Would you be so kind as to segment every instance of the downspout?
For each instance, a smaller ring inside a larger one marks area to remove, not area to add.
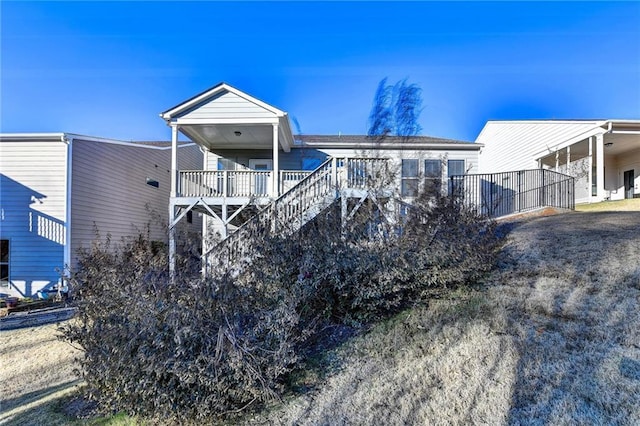
[[[63,257],[63,263],[64,267],[62,272],[63,276],[68,276],[68,273],[71,267],[71,241],[72,231],[71,227],[72,221],[71,211],[72,203],[72,171],[73,167],[72,160],[73,137],[68,137],[66,133],[61,136],[61,141],[67,144],[66,173],[66,195],[65,218],[65,235]]]

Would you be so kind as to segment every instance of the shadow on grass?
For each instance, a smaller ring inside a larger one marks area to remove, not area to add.
[[[74,392],[74,388],[82,382],[79,380],[68,382],[24,395],[19,398],[15,398],[2,403],[2,410],[0,413],[0,424],[9,426],[26,425],[46,425],[50,426],[75,424],[76,422],[65,415],[60,408],[63,403],[68,400],[68,395]]]
[[[68,389],[82,383],[82,380],[77,380],[69,381],[61,384],[25,394],[18,397],[0,401],[0,418],[6,413],[19,406],[27,405],[66,389]]]
[[[577,221],[566,217],[544,218],[527,225],[538,227],[534,230],[535,240],[532,244],[539,254],[538,263],[529,258],[521,283],[529,292],[521,307],[506,314],[513,330],[517,330],[521,342],[511,405],[507,420],[509,424],[634,424],[640,420],[640,350],[638,332],[640,324],[639,260],[640,256],[640,213],[610,213],[582,213]]]

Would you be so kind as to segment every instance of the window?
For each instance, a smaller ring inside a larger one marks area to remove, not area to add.
[[[0,286],[7,287],[9,284],[9,247],[10,245],[9,240],[4,240],[0,240]]]
[[[319,158],[307,157],[303,157],[302,160],[302,170],[307,171],[312,171],[316,169],[322,164],[323,160]]]
[[[418,159],[402,159],[402,171],[401,194],[403,196],[411,197],[416,195],[418,190]]]
[[[449,195],[455,194],[458,195],[462,193],[463,187],[463,182],[462,178],[453,180],[451,177],[454,176],[460,176],[465,174],[465,164],[464,160],[448,160],[447,169],[447,174],[449,178]]]
[[[427,159],[429,160],[425,160],[425,177],[429,179],[442,179],[442,165],[441,160]]]
[[[218,158],[217,170],[222,171],[232,171],[236,170],[236,164],[235,159],[223,158]],[[219,173],[216,187],[217,193],[220,195],[224,193],[224,178],[222,174]],[[229,176],[227,184],[227,193],[233,193],[235,188],[234,176]]]
[[[442,161],[438,159],[427,159],[424,163],[425,188],[425,192],[432,193],[441,193],[442,169]]]
[[[224,158],[219,158],[218,161],[218,170],[236,170],[236,163],[234,159]]]

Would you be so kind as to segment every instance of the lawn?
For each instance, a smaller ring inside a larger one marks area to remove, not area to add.
[[[340,351],[341,368],[313,393],[294,397],[247,422],[257,424],[375,424],[383,420],[387,424],[606,424],[640,425],[640,233],[640,212],[610,212],[606,213],[572,213],[529,220],[517,225],[509,236],[500,261],[500,267],[473,291],[453,292],[452,297],[435,300],[427,307],[409,311],[356,340]]]
[[[15,424],[67,424],[69,419],[60,413],[56,413],[53,409],[59,399],[73,392],[81,382],[74,372],[73,359],[80,354],[76,349],[56,338],[56,324],[50,325],[13,330],[0,331],[0,357],[1,361],[0,380],[2,387],[0,398],[0,423]]]
[[[432,300],[429,305],[406,311],[327,355],[332,368],[325,376],[309,370],[306,393],[286,396],[285,401],[244,419],[245,424],[496,424],[640,424],[640,226],[640,211],[601,212],[595,211],[571,213],[525,220],[515,225],[501,255],[499,269],[471,289],[454,291]],[[65,424],[73,421],[61,413],[61,402],[77,383],[71,371],[72,348],[55,340],[53,326],[0,332],[3,365],[0,421],[10,419],[9,424],[39,424],[45,418],[48,424]]]

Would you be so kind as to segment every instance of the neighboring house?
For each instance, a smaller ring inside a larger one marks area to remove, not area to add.
[[[521,120],[517,121],[488,121],[475,141],[484,145],[479,155],[480,173],[490,173],[529,169],[543,168],[567,174],[576,178],[575,193],[575,201],[580,203],[640,197],[640,120],[550,120],[534,121]]]
[[[166,242],[170,183],[171,146],[168,142],[145,143],[133,143],[66,133],[44,134],[0,134],[0,292],[30,296],[57,283],[64,268],[75,264],[77,249],[89,247],[98,232],[103,240],[109,235],[116,244],[122,237],[148,231],[151,239]],[[181,168],[196,168],[202,166],[202,152],[193,144],[181,143],[178,148]]]
[[[221,83],[160,114],[172,131],[173,158],[170,221],[172,225],[178,223],[187,211],[194,210],[207,214],[205,234],[211,229],[226,238],[258,210],[258,206],[271,206],[278,221],[286,223],[309,220],[323,208],[340,199],[346,212],[347,199],[366,197],[366,188],[381,168],[397,170],[397,179],[394,183],[401,197],[411,199],[422,177],[445,181],[446,176],[478,172],[478,152],[483,144],[420,136],[407,138],[393,137],[379,139],[362,136],[328,136],[292,135],[287,113],[226,84]],[[201,147],[204,153],[204,168],[199,170],[180,170],[177,149],[178,133],[182,133]]]
[[[75,264],[76,251],[96,239],[96,229],[103,240],[109,234],[114,242],[148,228],[152,240],[167,241],[167,223],[171,269],[176,265],[176,224],[187,221],[202,234],[204,259],[226,252],[230,256],[242,254],[243,241],[251,237],[245,225],[250,220],[260,224],[262,231],[275,231],[279,226],[300,227],[331,205],[339,206],[343,225],[368,198],[382,213],[402,211],[422,184],[438,182],[443,192],[455,193],[460,200],[487,215],[497,217],[548,206],[572,209],[574,200],[589,201],[634,197],[640,194],[640,121],[622,120],[562,121],[489,121],[475,143],[423,136],[382,138],[347,135],[293,135],[287,113],[222,82],[160,114],[171,130],[171,142],[125,142],[65,133],[0,135],[0,172],[2,176],[0,200],[0,283],[28,296],[59,281],[59,270]],[[214,235],[227,241],[222,245],[212,242]],[[194,142],[179,142],[180,133]]]

